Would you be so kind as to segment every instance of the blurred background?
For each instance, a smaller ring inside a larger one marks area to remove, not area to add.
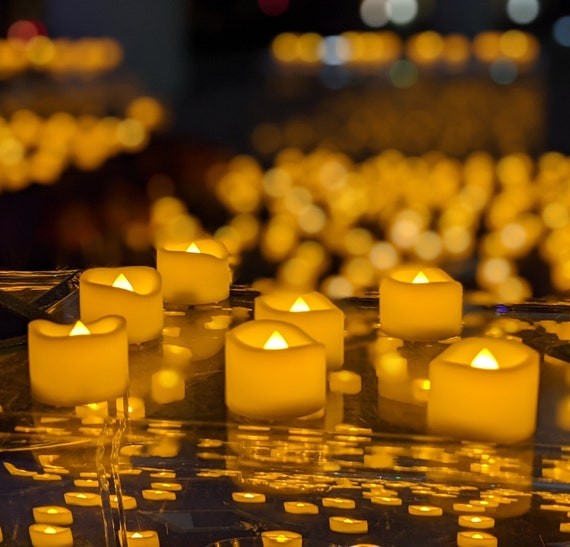
[[[335,298],[362,294],[377,288],[379,280],[394,266],[409,261],[439,265],[489,301],[518,302],[532,297],[565,296],[570,290],[570,6],[565,0],[178,0],[98,0],[4,0],[0,5],[0,270],[43,270],[155,263],[155,248],[166,241],[215,237],[223,241],[231,252],[235,283],[265,288],[277,282],[301,289],[318,289]]]

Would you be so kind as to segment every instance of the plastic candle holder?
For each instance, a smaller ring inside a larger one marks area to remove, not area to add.
[[[125,318],[117,316],[107,316],[91,323],[85,324],[78,322],[74,325],[59,324],[40,319],[31,321],[28,326],[28,338],[29,370],[32,395],[43,403],[60,406],[73,406],[111,399],[120,396],[126,392],[129,381],[127,332]]]
[[[41,506],[33,508],[33,516],[35,523],[42,524],[53,524],[63,526],[70,526],[73,522],[73,516],[71,512],[68,508],[59,506]]]
[[[301,293],[280,292],[270,293],[257,297],[254,302],[254,319],[275,320],[289,322],[299,327],[315,340],[325,346],[328,370],[335,370],[340,368],[344,361],[344,313],[325,296],[317,292]]]
[[[356,519],[338,516],[333,516],[329,518],[329,527],[331,531],[340,533],[355,534],[364,534],[368,532],[368,523],[366,520]]]
[[[470,337],[452,344],[430,363],[430,391],[427,408],[427,427],[433,433],[467,439],[494,442],[509,443],[526,440],[535,432],[539,385],[539,355],[535,350],[517,341],[482,337]]]
[[[142,530],[138,531],[126,531],[126,547],[160,547],[160,543],[158,533],[153,530]],[[121,545],[124,547],[123,543],[123,539],[120,535]]]
[[[127,331],[129,343],[140,343],[156,339],[160,336],[163,325],[163,309],[162,282],[160,274],[153,268],[141,266],[132,266],[117,268],[94,268],[86,270],[80,277],[79,299],[80,303],[80,317],[84,323],[94,321],[108,315],[119,315],[125,317],[127,324]]]
[[[49,524],[36,524],[29,525],[28,529],[31,543],[33,547],[73,547],[73,538],[71,529],[67,527],[62,527]]]
[[[460,334],[462,329],[462,315],[463,309],[462,296],[463,292],[462,285],[441,269],[430,267],[423,268],[413,267],[403,267],[394,271],[381,281],[379,294],[380,328],[386,334],[408,340],[425,341],[432,341],[446,339]]]
[[[497,538],[491,534],[478,531],[461,531],[457,533],[457,543],[458,547],[497,547],[498,543]]]
[[[157,249],[157,268],[163,278],[163,295],[166,303],[176,305],[198,305],[218,302],[229,298],[230,273],[227,248],[220,242],[213,239],[203,239],[181,244],[173,244]]]
[[[478,529],[489,529],[495,527],[495,519],[491,517],[483,515],[460,515],[458,518],[458,525],[465,528]]]
[[[315,341],[299,328],[289,323],[267,320],[253,320],[242,324],[226,333],[226,355],[225,394],[226,404],[229,410],[239,415],[267,420],[302,417],[318,411],[324,407],[326,398],[326,359],[324,347]]]
[[[303,543],[301,534],[295,532],[283,530],[272,530],[262,532],[261,536],[263,547],[278,547],[282,546],[289,547],[302,547]]]

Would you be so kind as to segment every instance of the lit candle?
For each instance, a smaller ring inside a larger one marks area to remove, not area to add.
[[[65,504],[73,506],[90,507],[101,506],[101,496],[98,494],[86,492],[66,492],[64,495]]]
[[[491,517],[482,515],[473,516],[469,515],[460,515],[458,518],[458,522],[459,526],[468,528],[477,529],[489,529],[495,527],[495,519]]]
[[[331,371],[328,376],[329,388],[331,392],[350,394],[356,394],[360,393],[362,385],[362,380],[360,375],[352,371],[346,370]]]
[[[151,482],[151,488],[160,490],[175,491],[181,491],[183,486],[179,483],[159,482],[158,482]]]
[[[285,322],[265,320],[251,320],[236,327],[226,333],[226,349],[225,398],[228,408],[237,414],[251,418],[270,419],[280,419],[302,417],[318,411],[324,407],[326,398],[326,360],[324,347],[316,342],[296,326]]]
[[[245,503],[256,504],[265,503],[266,499],[265,495],[261,493],[247,492],[233,492],[232,497],[233,501],[240,503]]]
[[[64,526],[72,525],[73,521],[73,516],[71,512],[68,508],[59,506],[41,506],[33,508],[33,517],[35,522],[39,524],[52,524]]]
[[[398,506],[402,505],[402,499],[398,497],[394,496],[374,496],[369,499],[374,504],[390,506]]]
[[[314,515],[319,513],[319,507],[313,503],[296,501],[288,501],[283,503],[285,512],[292,514],[307,514]]]
[[[121,495],[122,509],[125,510],[132,510],[137,508],[137,502],[135,497],[126,495]],[[119,509],[119,498],[116,494],[110,497],[110,504],[111,508],[115,509]]]
[[[126,531],[127,547],[160,547],[160,543],[158,533],[153,530],[142,530],[138,531]],[[122,545],[123,538],[120,535],[121,545]]]
[[[485,508],[481,506],[474,505],[469,503],[464,503],[458,502],[453,504],[453,510],[457,512],[464,513],[485,513]]]
[[[203,239],[181,245],[177,244],[171,244],[157,250],[157,269],[162,274],[164,299],[168,304],[181,305],[197,305],[218,302],[229,298],[230,274],[227,248],[220,242],[213,239]]]
[[[74,479],[74,486],[78,487],[79,488],[98,488],[99,484],[98,480],[90,479]]]
[[[331,531],[340,533],[359,534],[364,534],[368,532],[368,524],[366,520],[346,518],[347,517],[334,516],[329,518],[329,526]]]
[[[476,531],[461,531],[457,533],[457,543],[458,547],[497,547],[498,542],[496,537],[488,533]]]
[[[108,315],[117,315],[125,317],[127,324],[127,334],[130,343],[140,343],[159,338],[163,324],[163,309],[162,282],[160,274],[153,268],[141,266],[131,266],[118,268],[94,268],[86,270],[80,277],[79,299],[81,320],[85,323],[94,321]]]
[[[117,316],[108,316],[86,325],[79,321],[72,325],[59,324],[40,319],[31,321],[28,326],[29,370],[32,394],[40,401],[49,404],[61,406],[72,406],[116,398],[127,390],[129,380],[128,357],[128,347],[125,318]]]
[[[130,419],[139,419],[144,418],[146,413],[144,400],[139,397],[127,397],[127,411],[125,414],[125,402],[123,397],[116,399],[117,414],[120,416],[127,414]]]
[[[73,547],[73,536],[70,528],[47,524],[36,524],[29,525],[29,534],[32,546],[35,547]]]
[[[143,489],[142,494],[143,498],[147,500],[158,501],[172,501],[176,500],[176,496],[175,492],[163,490],[151,489]]]
[[[443,512],[442,508],[437,506],[419,505],[409,505],[408,508],[408,512],[410,515],[426,517],[437,517],[442,516]]]
[[[263,531],[261,535],[262,543],[263,547],[278,547],[283,545],[287,547],[302,547],[303,543],[301,534],[295,532],[282,530]]]
[[[313,290],[313,292],[301,294],[285,292],[270,293],[257,297],[254,302],[254,319],[265,319],[289,322],[294,324],[303,330],[312,338],[325,346],[328,370],[335,370],[341,367],[344,361],[344,313],[325,296]]]
[[[397,269],[381,281],[379,294],[380,308],[380,327],[384,333],[408,340],[429,341],[446,339],[460,334],[462,326],[462,286],[441,269],[430,267],[420,269],[408,266]]]
[[[355,502],[353,499],[343,498],[338,498],[324,497],[322,500],[323,507],[326,507],[340,509],[355,509]]]
[[[184,376],[176,370],[172,369],[162,369],[151,375],[151,397],[156,403],[163,404],[183,400],[185,396],[185,385]]]
[[[429,430],[433,433],[467,439],[508,443],[527,439],[535,432],[539,381],[539,354],[534,350],[517,341],[493,338],[471,337],[452,344],[430,363],[430,391],[427,408],[427,421]]]

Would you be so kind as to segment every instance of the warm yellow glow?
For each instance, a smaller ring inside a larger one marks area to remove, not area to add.
[[[123,273],[120,273],[114,281],[112,285],[114,287],[133,292],[134,290],[131,284]]]
[[[473,539],[482,539],[485,537],[482,534],[478,533],[474,533],[472,536]]]
[[[495,370],[499,368],[498,363],[492,353],[486,348],[482,348],[478,353],[473,359],[471,363],[471,367],[489,370]]]
[[[419,509],[420,511],[427,512],[431,511],[431,507],[427,506],[421,506]]]
[[[343,518],[343,522],[347,524],[350,524],[354,522],[353,520],[349,518],[345,518],[344,520]]]
[[[423,271],[419,271],[414,278],[413,277],[412,283],[416,284],[429,283],[429,280]]]
[[[52,514],[56,514],[58,513],[58,509],[54,508],[49,508],[47,511],[47,513]]]
[[[296,312],[303,312],[310,311],[310,308],[306,302],[302,297],[298,297],[292,305],[289,311]]]
[[[143,538],[143,535],[138,532],[134,532],[131,536],[133,538]]]
[[[279,350],[288,348],[287,342],[281,334],[280,334],[276,329],[267,340],[262,348],[269,350]]]
[[[74,324],[74,325],[69,334],[69,336],[87,335],[91,334],[88,328],[79,320]]]
[[[48,527],[44,529],[44,533],[49,534],[56,534],[57,532],[57,530],[52,527]]]
[[[193,242],[187,247],[186,252],[195,253],[199,253],[201,252],[197,245]]]

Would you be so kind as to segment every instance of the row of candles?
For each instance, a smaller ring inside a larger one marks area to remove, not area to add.
[[[164,307],[187,307],[223,301],[228,298],[231,278],[227,250],[218,240],[207,239],[158,249],[157,267],[93,268],[82,273],[79,290],[80,320],[71,326],[38,319],[29,324],[29,372],[33,397],[50,405],[67,406],[95,403],[125,396],[129,386],[129,344],[140,344],[160,338],[164,323]],[[502,442],[514,442],[528,439],[535,431],[539,381],[539,358],[537,352],[516,340],[485,337],[462,337],[462,285],[438,268],[399,267],[383,280],[380,286],[379,321],[383,335],[418,342],[446,341],[447,348],[429,364],[427,418],[429,431],[462,438]],[[355,378],[337,377],[344,363],[344,313],[324,295],[314,291],[309,293],[272,292],[255,298],[253,319],[228,330],[225,336],[225,401],[228,409],[238,415],[263,421],[290,419],[319,415],[326,403],[327,381],[356,384]]]

